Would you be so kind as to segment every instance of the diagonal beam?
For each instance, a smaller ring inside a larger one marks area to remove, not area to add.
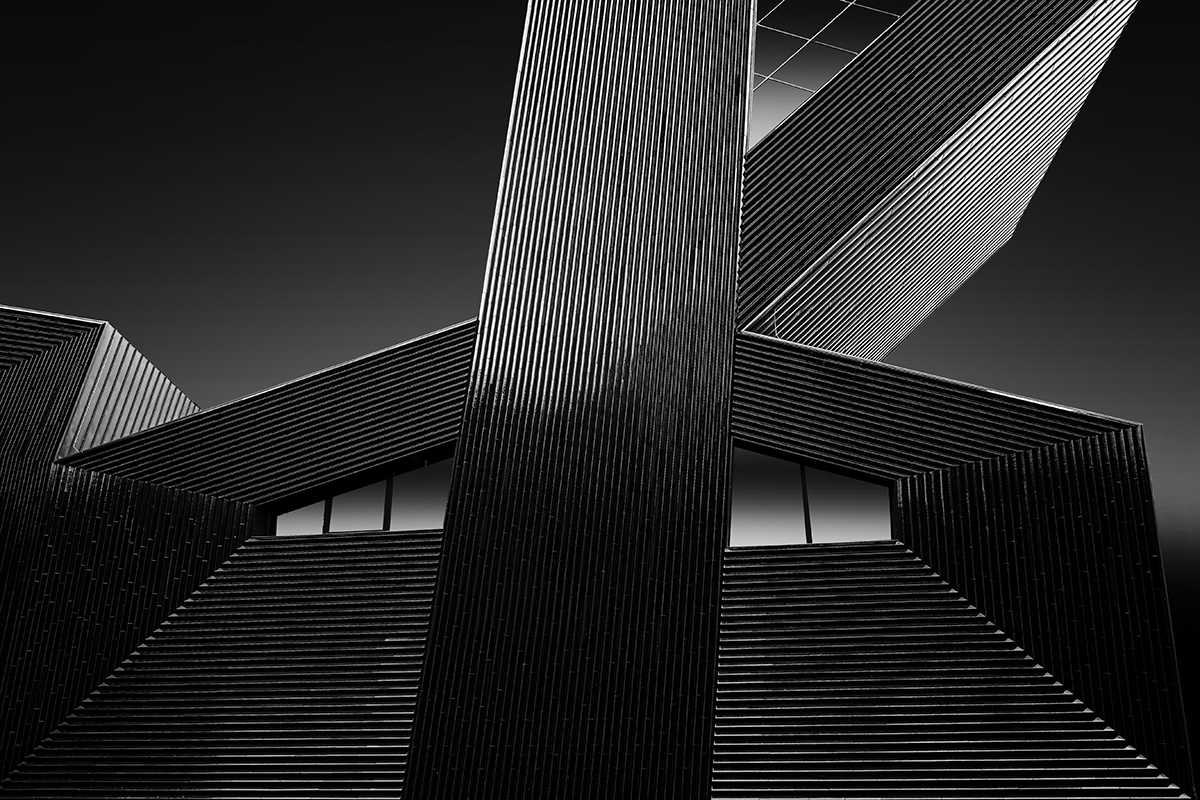
[[[1009,238],[1134,6],[1134,0],[1060,1],[1054,2],[918,3],[824,89],[748,154],[738,318],[740,328],[865,357],[882,358]]]

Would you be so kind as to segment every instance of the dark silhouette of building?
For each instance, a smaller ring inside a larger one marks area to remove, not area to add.
[[[879,360],[1008,239],[1133,7],[1132,0],[1013,0],[973,3],[816,0],[746,3],[591,4],[530,2],[480,317],[207,411],[199,411],[106,324],[36,312],[0,309],[0,518],[10,551],[5,563],[5,790],[14,796],[565,797],[1180,797],[1194,788],[1140,425],[882,365]],[[734,447],[886,489],[890,539],[831,543],[817,537],[809,482],[800,471],[801,536],[794,543],[745,546],[729,541]],[[444,524],[410,525],[404,492],[453,456]]]

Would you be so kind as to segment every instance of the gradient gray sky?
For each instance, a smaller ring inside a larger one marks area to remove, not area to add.
[[[0,66],[5,102],[0,148],[0,303],[109,320],[200,405],[209,406],[476,315],[519,43],[521,3],[494,3],[486,16],[408,6],[393,10],[337,10],[324,4],[258,3],[235,18],[214,18],[201,7],[173,7],[154,16],[106,9],[9,21]],[[1194,113],[1197,79],[1192,31],[1160,3],[1142,1],[1011,243],[890,356],[891,363],[1145,423],[1176,626],[1185,647],[1200,601],[1200,461],[1195,270],[1199,174]]]

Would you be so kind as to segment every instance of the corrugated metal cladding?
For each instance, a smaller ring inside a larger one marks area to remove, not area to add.
[[[742,329],[758,318],[807,268],[817,263],[955,134],[1093,5],[1094,0],[982,0],[965,4],[921,0],[836,78],[747,154],[738,301],[738,326]],[[842,286],[833,296],[839,304],[866,291],[866,285],[856,282],[852,290]],[[1119,17],[1127,3],[1102,3]],[[880,331],[869,325],[860,335],[879,338]],[[1091,47],[1082,47],[1077,55],[1083,63]]]
[[[0,529],[4,536],[0,606],[0,650],[2,654],[0,767],[5,775],[28,753],[235,548],[252,516],[251,508],[51,465],[92,364],[103,326],[90,326],[80,334],[6,369],[0,378]]]
[[[44,483],[21,500],[31,509],[20,529],[6,529],[3,639],[5,659],[0,699],[3,703],[3,773],[7,775],[141,643],[258,527],[253,506],[55,465],[48,467]]]
[[[14,366],[60,347],[86,340],[92,349],[90,364],[81,384],[75,387],[77,402],[65,426],[56,428],[60,439],[56,454],[60,457],[197,411],[198,407],[107,323],[30,310],[0,306],[0,381]],[[21,413],[16,406],[10,412]]]
[[[760,312],[747,328],[769,335],[865,358],[882,358],[1009,239],[1135,5],[1135,0],[1096,3],[975,116],[812,263],[797,274],[791,286]]]
[[[97,330],[102,326],[102,322],[5,306],[0,306],[0,377],[5,370],[48,350],[55,348],[84,334]]]
[[[79,397],[57,455],[62,457],[201,410],[160,371],[109,324],[105,324],[101,330],[97,347]]]
[[[871,477],[894,480],[894,534],[1180,786],[1187,788],[1193,783],[1177,670],[1140,426],[752,334],[737,335],[731,431],[736,441]]]
[[[4,798],[222,797],[253,798],[397,798],[402,791],[412,718],[441,541],[440,530],[250,539],[89,697],[2,785]]]
[[[725,556],[713,786],[713,798],[972,798],[1087,798],[1091,800],[1180,800],[1181,791],[1035,661],[899,541],[731,548]]]
[[[120,439],[63,460],[66,464],[258,504],[280,501],[345,477],[385,466],[405,457],[455,440],[461,423],[475,322],[468,321],[251,396]]]
[[[656,4],[530,2],[470,385],[410,761],[409,797],[701,797],[707,792],[715,669],[722,532],[727,517],[728,409],[740,185],[745,133],[751,3],[675,1]]]
[[[26,484],[37,479],[32,474],[53,459],[80,391],[99,337],[99,326],[73,339],[27,359],[0,372],[0,521],[6,530],[18,521],[19,500]]]

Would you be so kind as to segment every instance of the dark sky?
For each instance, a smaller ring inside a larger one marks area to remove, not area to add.
[[[521,3],[499,2],[485,15],[439,4],[397,4],[394,12],[261,2],[239,16],[214,16],[205,4],[171,5],[158,15],[96,7],[85,16],[9,19],[0,50],[3,122],[0,131],[0,303],[109,320],[204,408],[476,315],[521,29]],[[892,363],[1145,423],[1176,626],[1187,640],[1200,603],[1200,508],[1200,441],[1196,258],[1200,175],[1195,116],[1197,76],[1192,32],[1160,1],[1143,0],[1011,242],[888,359]]]

